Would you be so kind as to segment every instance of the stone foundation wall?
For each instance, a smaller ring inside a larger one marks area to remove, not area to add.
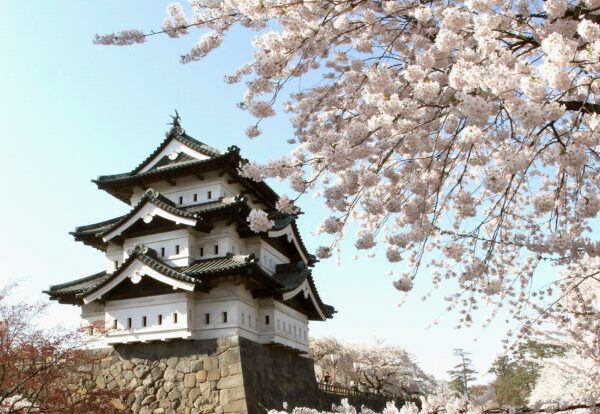
[[[123,389],[125,395],[118,404],[123,411],[144,414],[160,414],[243,413],[247,412],[240,354],[240,349],[237,336],[217,340],[197,341],[176,341],[164,343],[136,344],[118,346],[112,351],[101,350],[104,355],[96,372],[96,386],[100,388]]]
[[[123,397],[114,404],[124,412],[144,414],[202,414],[207,413],[224,414],[233,413],[264,414],[269,409],[282,409],[284,401],[290,408],[303,406],[328,411],[333,403],[339,404],[341,397],[326,394],[319,390],[316,381],[313,361],[293,351],[276,346],[258,344],[246,339],[235,336],[213,340],[180,340],[168,342],[121,345],[109,350],[97,350],[101,357],[99,365],[94,369],[95,385],[101,389],[123,389]],[[351,397],[350,402],[360,406],[363,402]],[[370,401],[369,406],[382,405]]]

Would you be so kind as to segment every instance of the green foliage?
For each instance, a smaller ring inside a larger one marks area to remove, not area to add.
[[[448,371],[451,379],[449,384],[450,388],[460,394],[463,394],[469,397],[470,391],[470,383],[476,379],[475,375],[477,372],[472,366],[472,362],[468,355],[472,355],[460,348],[454,350],[453,355],[459,358],[459,362],[453,369]]]
[[[510,355],[501,355],[497,357],[489,371],[497,376],[493,383],[498,405],[502,407],[509,406],[523,406],[527,404],[527,398],[531,392],[539,375],[540,365],[540,360],[562,354],[563,350],[557,346],[539,343],[530,340],[529,342],[522,344]]]

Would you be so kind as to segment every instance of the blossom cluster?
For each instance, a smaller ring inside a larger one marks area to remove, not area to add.
[[[253,209],[250,213],[247,219],[250,228],[254,233],[259,233],[267,231],[273,227],[274,221],[270,220],[268,215],[265,211]]]

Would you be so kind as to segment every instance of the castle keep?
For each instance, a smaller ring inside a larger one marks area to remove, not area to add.
[[[315,390],[312,361],[304,357],[308,351],[309,321],[323,321],[333,316],[335,309],[321,301],[311,273],[316,260],[306,249],[296,223],[296,216],[275,211],[278,195],[265,183],[252,181],[241,176],[237,168],[243,160],[236,146],[222,152],[188,136],[176,116],[167,137],[152,154],[130,172],[99,177],[95,182],[99,188],[131,206],[128,214],[97,223],[78,227],[72,233],[76,240],[102,251],[106,258],[106,267],[96,274],[49,288],[46,293],[57,302],[81,306],[83,323],[103,327],[101,335],[92,342],[92,347],[106,351],[108,356],[96,382],[99,387],[124,387],[134,391],[124,404],[136,412],[258,412],[259,407],[297,400],[292,387],[276,383],[282,379],[292,382],[297,374],[309,377],[303,386],[308,396]],[[257,234],[250,230],[246,217],[253,208],[268,211],[274,224],[269,231]]]

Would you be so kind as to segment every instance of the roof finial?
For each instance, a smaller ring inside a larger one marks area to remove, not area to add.
[[[168,125],[172,125],[172,127],[168,134],[169,135],[173,134],[178,135],[182,135],[184,131],[180,123],[181,118],[180,117],[177,110],[175,108],[175,115],[170,115],[172,119],[172,122],[168,123]]]

